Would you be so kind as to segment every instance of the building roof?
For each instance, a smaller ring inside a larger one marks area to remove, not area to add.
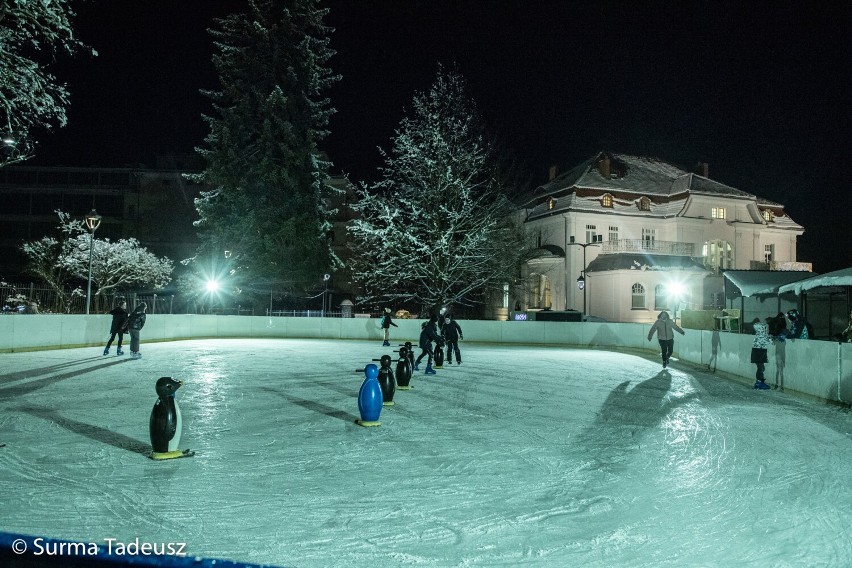
[[[590,262],[586,270],[588,272],[597,272],[619,270],[635,270],[639,271],[650,270],[679,270],[707,272],[707,270],[701,262],[688,256],[643,254],[633,253],[616,253],[614,254],[601,254]]]
[[[690,195],[707,195],[752,201],[760,207],[773,209],[773,216],[768,225],[778,228],[799,230],[803,228],[783,213],[783,205],[754,195],[686,170],[661,159],[601,152],[527,194],[516,199],[516,203],[528,210],[528,220],[569,211],[605,213],[611,215],[639,215],[651,217],[675,217],[683,210]],[[606,193],[612,197],[612,207],[603,207],[601,200]],[[639,203],[644,197],[649,200],[647,209],[640,208]]]

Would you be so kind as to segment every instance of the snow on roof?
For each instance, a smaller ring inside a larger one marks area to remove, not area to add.
[[[531,202],[550,195],[555,195],[578,188],[653,196],[673,196],[686,192],[717,195],[735,198],[758,199],[756,196],[702,176],[688,172],[668,162],[655,158],[616,154],[600,153],[536,189],[530,197]],[[610,161],[610,178],[603,177],[598,164],[608,157]],[[762,200],[768,205],[781,206],[767,200]]]
[[[831,272],[821,275],[814,276],[810,278],[782,286],[778,289],[778,293],[793,292],[797,294],[816,288],[837,286],[840,287],[848,287],[852,286],[852,267]]]
[[[741,270],[727,270],[722,274],[725,281],[725,293],[727,298],[749,297],[792,282],[809,278],[814,273],[808,272],[781,271]],[[730,282],[733,286],[729,286],[726,282]]]
[[[679,199],[662,203],[649,202],[649,210],[642,210],[639,206],[640,196],[633,199],[625,199],[613,198],[612,207],[602,208],[600,196],[588,196],[580,197],[575,194],[568,194],[555,199],[554,205],[551,210],[547,201],[537,204],[529,214],[528,220],[532,220],[549,215],[561,213],[569,210],[574,211],[594,212],[599,213],[603,210],[609,214],[654,217],[672,217],[677,215],[683,208],[685,204],[685,199]]]
[[[707,270],[702,263],[688,256],[643,254],[639,253],[618,253],[614,254],[601,254],[590,262],[586,270],[588,272],[594,272],[618,270],[674,270],[678,269],[692,271],[706,272]]]

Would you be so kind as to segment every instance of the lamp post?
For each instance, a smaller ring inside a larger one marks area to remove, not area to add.
[[[586,311],[586,290],[585,283],[586,261],[586,248],[590,246],[601,246],[602,235],[595,235],[595,241],[591,243],[579,243],[574,241],[574,237],[572,236],[568,246],[581,246],[583,250],[583,269],[581,270],[581,274],[577,279],[577,286],[583,293],[583,315],[585,321]]]
[[[91,296],[92,267],[93,255],[94,233],[99,226],[101,221],[101,216],[97,214],[96,210],[94,208],[85,216],[85,222],[87,227],[90,231],[90,251],[88,275],[86,313],[88,315],[90,314]]]

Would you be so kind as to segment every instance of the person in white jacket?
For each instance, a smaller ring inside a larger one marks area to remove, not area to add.
[[[648,337],[649,342],[656,332],[660,346],[663,364],[663,368],[667,367],[669,359],[673,351],[674,339],[673,333],[676,331],[682,335],[686,334],[674,321],[670,319],[669,315],[666,311],[662,311],[658,316],[656,321],[649,330]]]

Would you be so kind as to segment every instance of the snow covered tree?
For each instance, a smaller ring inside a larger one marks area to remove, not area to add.
[[[58,211],[60,237],[46,236],[36,241],[24,243],[20,248],[28,258],[27,271],[45,281],[55,292],[66,309],[70,303],[69,284],[76,280],[88,280],[90,245],[92,253],[92,279],[95,298],[122,287],[139,286],[159,288],[168,283],[173,267],[172,261],[165,257],[159,258],[140,245],[136,239],[121,239],[113,243],[108,239],[96,239],[92,243],[90,234],[81,221],[72,219],[68,213]]]
[[[73,54],[84,46],[75,38],[70,22],[74,15],[67,0],[33,1],[5,0],[0,3],[0,136],[0,166],[22,161],[32,156],[34,145],[31,131],[36,128],[50,129],[55,125],[62,127],[67,123],[66,110],[70,96],[64,85],[58,83],[55,77],[46,70],[45,64],[58,52]]]
[[[232,284],[248,286],[250,282],[270,281],[291,283],[295,289],[308,289],[322,283],[322,274],[340,265],[330,247],[331,214],[327,203],[334,190],[329,184],[328,163],[318,149],[318,143],[326,137],[329,117],[334,111],[322,92],[338,79],[326,65],[333,52],[328,46],[330,29],[322,23],[327,10],[319,8],[319,0],[249,0],[247,13],[234,14],[217,21],[219,29],[211,30],[217,51],[213,58],[222,90],[204,92],[212,101],[216,117],[204,116],[210,127],[205,147],[197,150],[206,160],[206,169],[194,179],[210,188],[196,200],[202,246],[195,258],[201,266],[228,253]]]
[[[133,286],[161,288],[170,282],[174,263],[166,257],[158,257],[140,245],[134,237],[113,242],[109,239],[94,239],[92,251],[92,273],[93,298]],[[91,233],[83,233],[71,240],[68,252],[59,260],[74,276],[87,279],[88,275],[91,237]]]
[[[86,231],[84,224],[78,220],[73,220],[70,214],[57,210],[59,221],[59,237],[46,236],[36,241],[21,244],[21,249],[28,259],[25,271],[43,280],[54,292],[57,298],[57,306],[60,311],[65,312],[70,308],[71,296],[68,292],[68,286],[74,275],[67,265],[61,261],[69,254],[72,247],[72,241],[78,235]]]
[[[419,304],[431,314],[447,304],[469,305],[482,300],[483,293],[516,279],[522,262],[530,252],[520,229],[512,220],[512,209],[506,195],[500,161],[493,151],[474,103],[468,96],[463,78],[457,73],[439,69],[437,79],[428,92],[415,94],[411,110],[396,129],[390,152],[381,151],[384,158],[380,181],[370,186],[362,184],[355,210],[361,215],[348,228],[355,255],[351,271],[363,292],[358,302],[386,302]]]

